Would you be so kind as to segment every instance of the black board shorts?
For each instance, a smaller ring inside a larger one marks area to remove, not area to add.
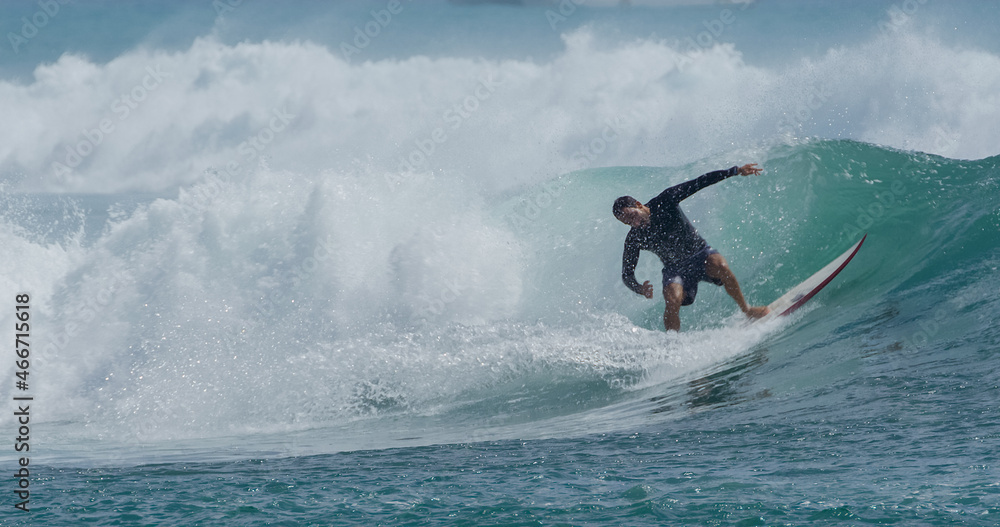
[[[705,248],[687,259],[671,267],[664,267],[662,271],[664,289],[671,283],[679,283],[682,287],[684,292],[683,307],[693,303],[697,294],[699,281],[705,281],[720,286],[724,285],[721,281],[707,276],[705,269],[708,256],[719,253],[708,245]]]

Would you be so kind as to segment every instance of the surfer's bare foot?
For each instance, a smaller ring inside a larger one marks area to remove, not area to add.
[[[767,306],[753,306],[748,308],[743,312],[750,318],[755,319],[759,319],[765,316],[771,312]]]

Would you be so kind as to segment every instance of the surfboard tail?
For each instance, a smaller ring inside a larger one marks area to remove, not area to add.
[[[867,237],[867,233],[865,233],[860,241],[856,243],[853,247],[808,279],[804,284],[810,282],[818,276],[822,279],[816,286],[800,297],[796,297],[793,304],[780,314],[780,316],[786,316],[796,310],[804,304],[834,279],[847,265],[857,253]],[[835,269],[827,275],[827,269],[835,265]]]
[[[759,320],[768,320],[776,316],[786,316],[794,312],[807,302],[834,279],[847,265],[857,253],[867,237],[867,232],[863,237],[849,249],[811,276],[768,305],[771,314]]]

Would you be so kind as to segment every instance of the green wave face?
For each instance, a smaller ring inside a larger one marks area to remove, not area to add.
[[[574,304],[589,310],[625,312],[638,324],[656,328],[660,308],[651,308],[622,286],[619,278],[622,243],[628,228],[611,217],[611,202],[625,193],[646,201],[668,187],[712,170],[746,162],[759,162],[766,172],[758,177],[733,178],[704,189],[681,205],[706,240],[729,260],[751,302],[767,303],[832,260],[868,232],[868,240],[856,259],[824,294],[822,302],[850,304],[878,298],[899,287],[906,287],[964,266],[973,266],[1000,246],[1000,179],[997,156],[972,162],[888,149],[853,141],[818,141],[800,145],[772,147],[761,159],[708,160],[677,168],[635,167],[608,167],[575,172],[506,200],[498,209],[529,249],[534,294],[526,300],[526,309],[540,317],[565,312]],[[704,286],[695,305],[683,312],[699,326],[708,326],[735,308],[724,293]],[[636,278],[658,284],[660,266],[655,256],[643,252]]]

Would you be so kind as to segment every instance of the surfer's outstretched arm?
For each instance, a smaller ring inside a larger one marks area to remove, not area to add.
[[[692,180],[667,188],[647,204],[652,208],[656,208],[660,203],[671,203],[676,204],[704,188],[711,185],[738,174],[738,167],[734,166],[729,169],[710,172],[702,175]]]
[[[728,169],[710,172],[691,180],[666,189],[659,195],[649,202],[651,207],[660,202],[667,202],[678,203],[702,189],[731,177],[738,175],[744,176],[751,175],[759,175],[762,170],[754,163],[738,166],[734,166]]]

